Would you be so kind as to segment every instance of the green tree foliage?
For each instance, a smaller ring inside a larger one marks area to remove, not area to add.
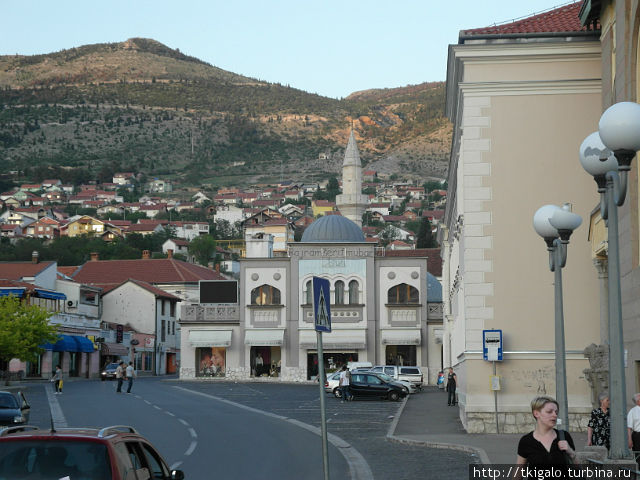
[[[387,225],[379,234],[379,238],[381,245],[385,247],[394,241],[400,239],[400,233],[396,226],[391,225]]]
[[[214,255],[216,248],[216,240],[210,235],[202,235],[195,238],[189,243],[188,248],[189,254],[195,257],[196,261],[203,266],[207,266],[209,261]]]
[[[421,222],[417,237],[416,244],[416,248],[434,248],[438,247],[437,242],[432,232],[432,227],[431,223],[427,218],[423,218]]]
[[[0,359],[7,362],[14,358],[24,361],[36,361],[43,349],[38,346],[48,342],[53,343],[57,340],[56,327],[47,323],[51,314],[41,307],[26,304],[14,296],[0,297]]]
[[[324,200],[335,201],[336,196],[341,193],[339,183],[336,176],[329,177],[329,178],[326,190],[318,190],[314,193],[313,198],[317,200]]]

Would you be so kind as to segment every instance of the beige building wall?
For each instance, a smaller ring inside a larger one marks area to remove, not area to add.
[[[578,148],[584,137],[596,129],[600,111],[599,46],[595,41],[571,44],[529,45],[455,45],[450,51],[449,78],[458,80],[448,86],[448,110],[455,121],[450,180],[456,186],[453,199],[449,197],[446,217],[448,230],[443,291],[445,306],[445,367],[449,361],[458,373],[461,420],[469,432],[495,432],[494,396],[489,386],[492,364],[482,359],[482,329],[502,329],[504,342],[504,361],[497,363],[497,374],[503,378],[497,402],[501,432],[530,431],[530,399],[541,393],[555,395],[554,288],[545,244],[532,227],[533,214],[542,205],[570,202],[585,224],[573,234],[563,275],[567,379],[571,429],[583,428],[592,404],[589,387],[581,371],[589,366],[581,351],[589,344],[599,342],[599,288],[588,239],[588,217],[598,197],[591,178],[584,175],[578,160]]]

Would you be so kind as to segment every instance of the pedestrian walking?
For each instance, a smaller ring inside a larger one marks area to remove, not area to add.
[[[122,387],[124,379],[125,372],[124,367],[124,362],[120,361],[117,368],[116,369],[115,373],[117,381],[117,386],[116,393],[122,393]]]
[[[351,374],[346,365],[343,365],[342,370],[340,374],[339,380],[339,384],[341,392],[342,397],[341,402],[349,401],[352,397],[350,394],[349,389]]]
[[[447,378],[446,390],[448,393],[448,406],[454,406],[456,403],[456,398],[457,376],[452,367],[450,367]]]
[[[592,410],[587,429],[587,445],[604,446],[609,450],[610,446],[610,425],[609,402],[609,397],[608,392],[605,391],[600,393],[598,397],[599,401],[599,408]]]
[[[633,401],[635,405],[629,412],[627,417],[628,437],[628,446],[633,452],[637,463],[640,459],[639,451],[640,453],[640,393],[636,393],[633,397]]]
[[[133,366],[133,362],[129,362],[129,364],[126,368],[126,372],[125,372],[128,383],[127,393],[130,394],[133,383],[133,379],[137,376]]]
[[[58,394],[62,394],[63,378],[63,373],[60,365],[56,365],[55,371],[53,376],[51,380],[54,384],[55,392],[53,393]]]
[[[531,410],[536,422],[535,429],[521,438],[518,445],[516,464],[534,467],[551,468],[556,467],[559,472],[566,471],[569,464],[576,463],[575,445],[571,436],[568,432],[555,430],[559,406],[554,398],[547,396],[540,396],[533,399],[531,403]],[[568,478],[564,476],[559,478]]]

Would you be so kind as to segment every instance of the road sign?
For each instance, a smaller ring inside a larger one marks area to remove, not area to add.
[[[313,291],[314,324],[315,330],[323,332],[331,332],[330,296],[330,285],[329,280],[314,276],[312,279]]]
[[[489,361],[503,361],[503,347],[502,330],[483,330],[483,359]]]

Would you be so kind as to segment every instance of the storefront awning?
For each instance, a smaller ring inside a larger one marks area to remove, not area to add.
[[[93,343],[87,337],[67,335],[59,335],[60,339],[54,344],[48,343],[40,346],[46,350],[51,350],[55,352],[77,352],[92,353],[94,350]]]
[[[62,293],[58,292],[39,289],[35,289],[36,293],[38,297],[43,298],[57,300],[66,300],[66,295]]]
[[[194,347],[229,347],[231,344],[232,330],[191,330],[189,333],[189,343]]]
[[[327,349],[350,349],[354,350],[366,348],[366,330],[362,329],[355,330],[343,329],[339,330],[334,330],[330,333],[322,333],[323,347]],[[315,330],[300,330],[300,348],[307,349],[317,349],[317,339]]]
[[[124,355],[125,356],[129,354],[128,348],[122,344],[105,342],[101,344],[101,355],[111,355],[120,356]]]
[[[18,297],[22,297],[25,291],[25,288],[0,288],[0,297],[3,297],[13,295]]]
[[[284,329],[253,329],[245,331],[245,345],[256,346],[281,346],[283,343]]]
[[[382,344],[389,345],[421,345],[421,331],[418,329],[383,329],[381,332]]]

